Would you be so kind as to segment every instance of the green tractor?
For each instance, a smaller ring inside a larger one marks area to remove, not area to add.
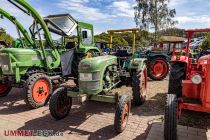
[[[146,59],[142,58],[135,58],[134,53],[130,54],[124,50],[119,50],[115,55],[111,55],[101,56],[91,58],[83,59],[79,64],[79,89],[75,88],[61,87],[54,91],[50,99],[49,109],[52,116],[57,120],[62,119],[68,115],[71,109],[72,103],[72,98],[79,97],[83,100],[90,100],[102,102],[115,103],[117,104],[116,108],[114,126],[116,132],[121,133],[125,128],[128,121],[131,105],[131,97],[124,93],[118,93],[113,91],[116,87],[126,83],[125,82],[129,83],[132,88],[132,96],[135,104],[140,105],[144,103],[146,97],[147,91],[147,76]],[[133,44],[132,51],[133,53],[135,49],[135,44]]]
[[[135,56],[141,58],[145,58],[147,59],[147,63],[148,77],[153,80],[160,81],[158,80],[162,80],[168,75],[169,69],[169,59],[168,55],[165,54],[159,51],[145,51],[147,52],[142,51],[142,48],[139,52],[138,50],[139,48],[135,49],[137,50],[133,50],[135,54]],[[109,47],[112,48],[113,44],[113,37],[114,33],[125,32],[132,32],[132,41],[135,46],[136,44],[136,35],[138,31],[139,33],[139,28],[131,28],[133,29],[128,29],[112,30],[108,30],[109,36],[110,36],[110,40]],[[124,47],[123,50],[127,50],[129,53],[129,48]],[[121,47],[120,49],[122,49]]]
[[[93,27],[91,24],[76,21],[71,15],[67,14],[56,15],[52,15],[42,18],[36,10],[24,0],[7,0],[21,10],[34,18],[34,22],[29,28],[31,35],[31,37],[28,36],[26,31],[22,32],[22,33],[25,38],[18,39],[15,43],[20,47],[14,48],[4,48],[0,50],[0,62],[1,66],[0,73],[0,82],[1,80],[0,88],[6,89],[2,92],[1,90],[1,95],[6,96],[9,92],[12,87],[25,87],[26,101],[33,108],[37,108],[42,106],[46,104],[52,92],[53,85],[55,81],[61,81],[68,79],[72,76],[76,81],[78,77],[78,64],[83,58],[88,57],[96,56],[100,53],[99,49],[94,46]],[[23,42],[27,39],[31,39],[31,45]],[[72,32],[76,30],[77,35],[72,36]],[[5,13],[1,13],[2,16],[7,17]],[[17,26],[20,31],[23,29]]]

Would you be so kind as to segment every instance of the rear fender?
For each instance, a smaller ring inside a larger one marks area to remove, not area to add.
[[[162,58],[167,60],[168,62],[169,60],[169,56],[165,54],[155,54],[151,53],[153,54],[148,55],[147,59],[150,60],[152,60],[156,58]]]
[[[136,71],[140,72],[142,70],[143,66],[146,62],[146,59],[138,58],[135,59],[130,61],[129,67],[129,71],[131,72]]]

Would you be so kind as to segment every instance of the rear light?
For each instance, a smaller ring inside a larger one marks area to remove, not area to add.
[[[202,78],[200,74],[195,74],[191,77],[191,81],[195,84],[200,84],[202,82]]]

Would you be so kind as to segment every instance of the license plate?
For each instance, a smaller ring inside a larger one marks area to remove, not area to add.
[[[91,81],[92,79],[92,73],[80,73],[80,80],[83,81]]]

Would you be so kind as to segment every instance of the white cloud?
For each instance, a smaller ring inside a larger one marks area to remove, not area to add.
[[[176,21],[177,19],[180,24],[187,23],[192,23],[190,22],[197,23],[210,23],[210,15],[202,15],[200,16],[190,16],[192,17],[186,16],[176,17]]]
[[[106,13],[101,12],[101,10],[97,8],[93,7],[89,7],[85,5],[85,4],[90,1],[86,0],[61,0],[58,4],[59,7],[66,9],[71,11],[71,14],[73,11],[73,14],[78,15],[79,15],[81,19],[81,15],[83,18],[94,21],[99,20],[107,19],[111,16]]]
[[[75,15],[78,15],[81,19],[82,17],[88,20],[94,21],[101,20],[110,20],[114,18],[121,17],[134,17],[134,11],[133,7],[134,1],[130,2],[123,0],[125,1],[118,1],[110,2],[110,5],[105,5],[103,9],[98,9],[100,8],[88,6],[88,3],[92,2],[99,2],[102,0],[96,0],[92,1],[88,0],[60,0],[58,4],[57,4],[60,8],[68,10]]]
[[[209,28],[210,26],[210,15],[203,15],[199,16],[182,16],[175,18],[177,19],[179,23],[177,25],[178,28],[189,29],[198,29]]]
[[[115,12],[117,16],[132,17],[134,17],[134,13],[133,4],[128,2],[129,1],[115,1],[114,3],[113,1],[111,8],[115,9]]]

